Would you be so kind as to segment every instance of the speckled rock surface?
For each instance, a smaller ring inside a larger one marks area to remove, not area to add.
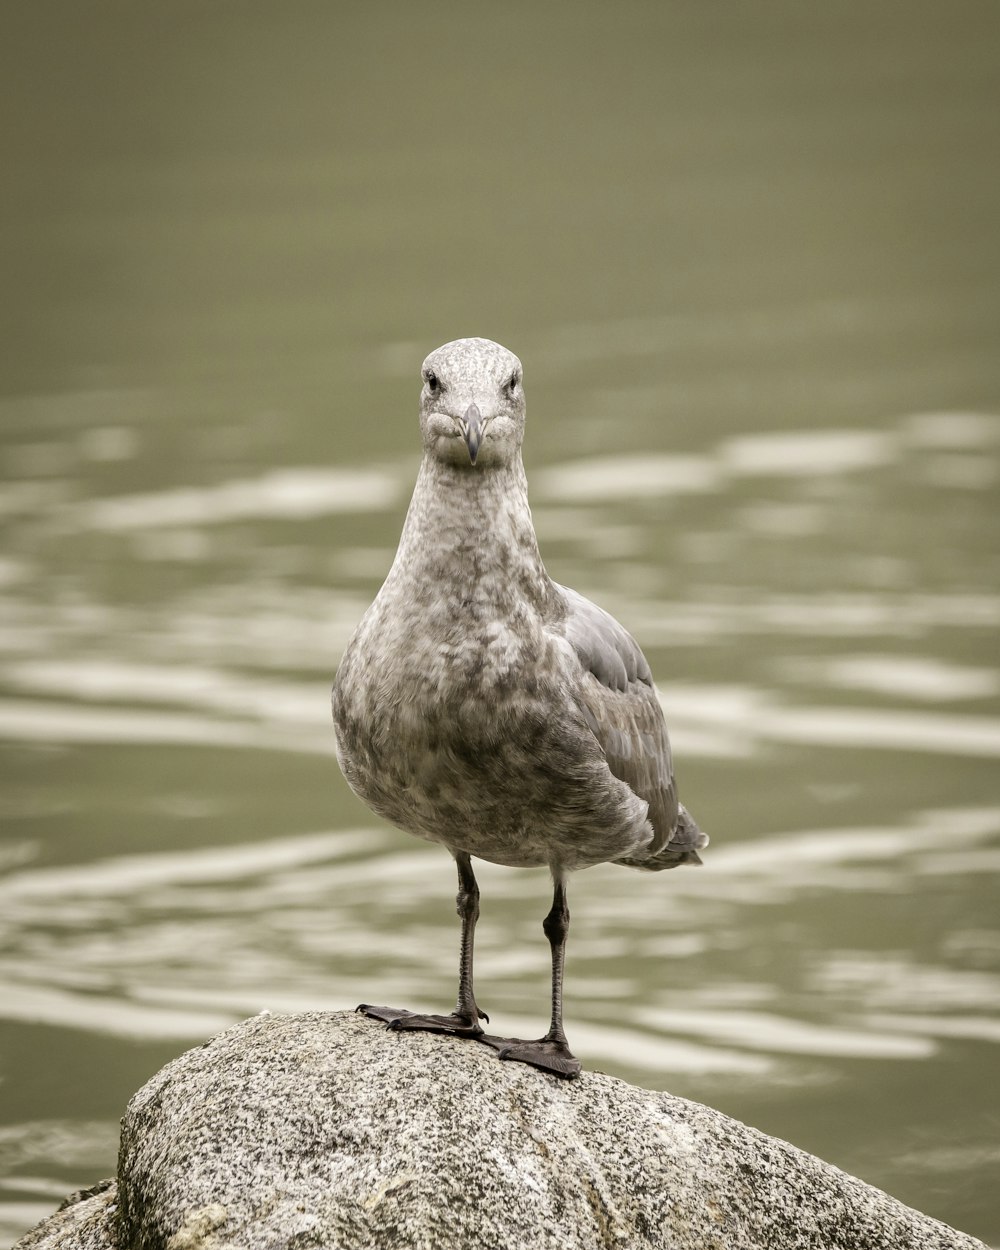
[[[522,1065],[502,1063],[488,1047],[439,1036],[395,1033],[353,1012],[251,1018],[169,1064],[134,1096],[123,1122],[116,1212],[113,1189],[77,1205],[103,1201],[104,1239],[96,1238],[88,1213],[78,1216],[79,1239],[66,1223],[47,1234],[48,1220],[21,1242],[23,1250],[63,1249],[208,1250],[295,1247],[519,1250],[592,1250],[596,1247],[679,1250],[983,1250],[982,1243],[924,1216],[826,1163],[698,1104],[590,1072],[570,1083]]]
[[[117,1185],[113,1179],[104,1181],[87,1190],[77,1192],[66,1198],[57,1211],[39,1224],[16,1243],[15,1250],[109,1250],[118,1250],[116,1213],[117,1209]]]

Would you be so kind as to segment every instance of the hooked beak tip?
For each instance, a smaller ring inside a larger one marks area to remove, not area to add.
[[[476,464],[479,449],[483,430],[483,423],[480,411],[476,404],[471,404],[464,413],[462,421],[464,437],[472,466]]]

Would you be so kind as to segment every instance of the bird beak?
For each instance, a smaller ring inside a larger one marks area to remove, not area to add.
[[[463,434],[469,454],[471,463],[475,465],[483,432],[486,424],[483,420],[477,405],[473,402],[466,410],[460,420]]]

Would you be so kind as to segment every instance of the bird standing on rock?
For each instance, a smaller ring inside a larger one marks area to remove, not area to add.
[[[424,360],[420,408],[423,457],[394,564],[347,647],[332,690],[338,761],[350,787],[374,812],[416,836],[445,845],[457,862],[462,927],[458,1001],[451,1015],[432,1015],[364,1004],[358,1009],[400,1030],[417,1029],[470,1037],[496,1047],[500,1056],[573,1077],[582,1067],[569,1048],[562,1024],[563,967],[569,922],[566,883],[569,872],[605,861],[653,871],[702,862],[696,852],[709,841],[678,800],[667,730],[647,662],[632,636],[606,611],[549,578],[537,548],[521,455],[526,415],[520,360],[491,340],[467,337],[438,348]],[[547,866],[554,882],[553,906],[542,923],[552,954],[551,1024],[544,1038],[532,1041],[485,1034],[473,987],[473,945],[480,904],[472,857],[511,867]]]

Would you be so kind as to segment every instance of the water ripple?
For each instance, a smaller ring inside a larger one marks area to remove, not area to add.
[[[255,518],[273,518],[301,521],[336,513],[379,511],[395,504],[405,488],[401,474],[367,468],[338,469],[334,468],[291,467],[268,472],[257,478],[228,481],[213,487],[179,489],[93,500],[73,507],[70,516],[72,524],[99,530],[122,531],[160,527],[211,525]]]

